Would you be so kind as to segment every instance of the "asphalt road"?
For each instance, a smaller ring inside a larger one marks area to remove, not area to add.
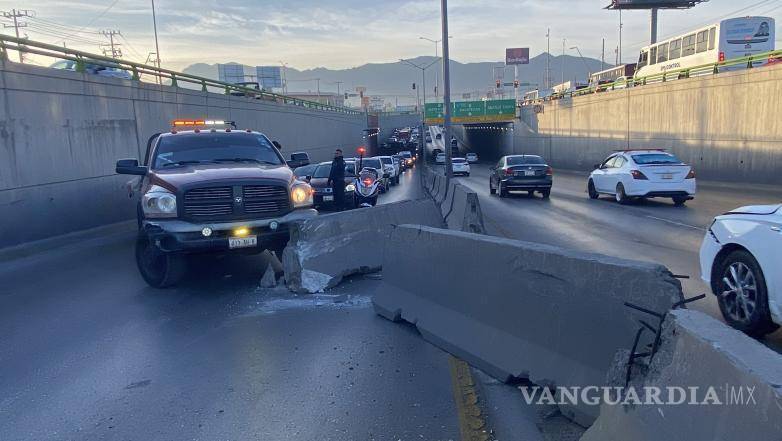
[[[487,164],[474,164],[470,176],[455,178],[478,193],[485,221],[489,234],[631,259],[655,262],[665,265],[675,274],[690,276],[690,279],[682,280],[685,296],[690,297],[703,293],[710,295],[690,306],[722,319],[716,300],[705,283],[700,279],[699,250],[704,234],[714,216],[744,205],[775,203],[782,201],[782,189],[770,187],[704,182],[700,182],[696,198],[683,207],[675,207],[670,200],[656,199],[625,206],[619,205],[611,197],[602,197],[598,200],[590,200],[585,191],[587,174],[555,170],[554,183],[550,200],[543,200],[538,193],[532,199],[525,193],[512,193],[511,197],[502,199],[489,194],[488,180],[489,172]],[[782,351],[782,330],[767,337],[766,343],[778,352]]]
[[[374,315],[368,294],[374,278],[355,279],[326,295],[292,296],[285,288],[261,289],[258,285],[267,264],[263,257],[203,258],[193,262],[187,281],[175,289],[158,290],[147,287],[136,270],[133,255],[134,226],[125,223],[38,245],[34,249],[0,255],[0,411],[0,440],[361,440],[459,439],[459,432],[448,355],[423,340],[412,327],[392,323]],[[381,197],[381,202],[412,198],[420,194],[413,173],[407,173],[402,184]]]

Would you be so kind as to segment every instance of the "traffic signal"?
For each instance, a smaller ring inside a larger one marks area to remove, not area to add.
[[[416,83],[412,83],[412,89],[415,90],[416,88]]]
[[[349,94],[346,92],[344,95],[344,99],[347,100],[349,99]]]
[[[514,80],[514,88],[518,88],[520,84],[519,80]]]
[[[500,80],[496,80],[496,87],[497,89],[501,88],[501,82]]]

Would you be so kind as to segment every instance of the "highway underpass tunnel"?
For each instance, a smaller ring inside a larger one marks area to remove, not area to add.
[[[501,123],[488,123],[464,124],[464,139],[467,147],[466,152],[471,151],[477,153],[480,161],[493,161],[499,159],[501,156],[513,153],[513,143],[514,125],[511,121]]]

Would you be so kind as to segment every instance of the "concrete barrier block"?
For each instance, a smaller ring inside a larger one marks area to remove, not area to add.
[[[664,312],[682,298],[681,285],[664,266],[566,250],[550,246],[469,233],[412,225],[394,227],[385,245],[383,289],[379,289],[373,300],[376,312],[390,320],[405,320],[416,325],[426,339],[504,382],[512,378],[527,378],[539,385],[578,386],[603,385],[617,349],[631,347],[639,318],[649,319],[624,306],[625,300],[655,311]],[[564,414],[585,426],[598,417],[598,405],[562,408]],[[440,268],[453,269],[449,271],[433,271],[433,262]]]
[[[428,199],[424,199],[380,205],[373,207],[328,214],[294,224],[291,228],[290,242],[283,252],[282,261],[287,285],[292,291],[314,293],[335,286],[346,276],[380,270],[382,266],[382,245],[392,225],[411,223],[435,226],[442,226],[443,222],[434,203]]]
[[[457,230],[480,234],[485,234],[485,229],[478,196],[475,192],[460,184],[451,182],[450,195],[447,199],[441,206],[441,211],[449,229]]]
[[[670,313],[664,324],[661,345],[646,374],[632,384],[639,393],[643,405],[602,405],[599,418],[582,437],[582,441],[676,441],[721,440],[765,441],[782,439],[782,356],[743,334],[700,312],[689,310],[677,310]],[[670,404],[667,390],[685,390],[685,401],[680,404]],[[662,389],[665,404],[657,405],[647,391]],[[625,358],[619,358],[619,370],[624,370]],[[708,399],[710,388],[715,392]],[[694,401],[691,390],[696,390]]]

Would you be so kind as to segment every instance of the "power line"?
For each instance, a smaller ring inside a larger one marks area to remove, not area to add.
[[[122,58],[122,53],[120,48],[121,44],[115,42],[114,36],[122,35],[119,30],[104,30],[100,32],[108,38],[110,43],[108,48],[103,48],[104,57],[110,54],[110,57],[115,59]],[[105,44],[102,46],[106,46]]]
[[[17,19],[22,18],[27,18],[31,17],[35,15],[34,11],[28,10],[21,10],[13,9],[10,11],[3,11],[2,16],[7,19],[12,19],[13,25],[4,24],[3,27],[8,28],[13,27],[15,32],[16,38],[20,38],[19,31],[20,28],[24,28],[29,25],[25,22],[21,22]],[[24,62],[24,57],[22,51],[18,51],[20,64]]]
[[[99,14],[88,22],[87,24],[77,31],[77,33],[79,33],[83,32],[83,31],[94,23],[101,18],[118,3],[119,0],[115,0],[110,4]]]

